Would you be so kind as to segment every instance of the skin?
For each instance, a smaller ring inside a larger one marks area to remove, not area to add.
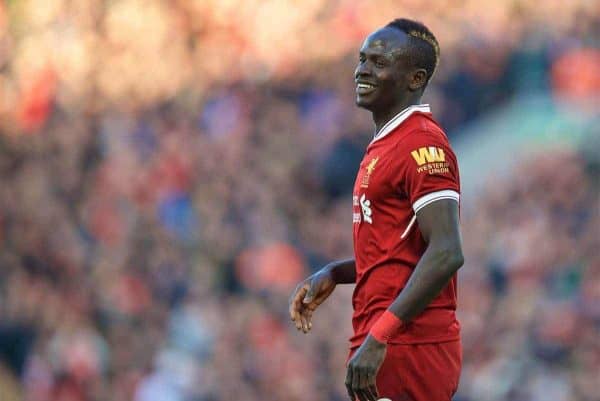
[[[394,28],[383,28],[370,35],[363,44],[359,53],[359,62],[355,71],[355,83],[367,83],[375,85],[375,90],[371,93],[364,95],[357,93],[356,104],[361,107],[371,111],[377,131],[396,115],[407,107],[419,103],[427,83],[427,73],[425,69],[414,66],[409,56],[408,36]]]
[[[412,65],[407,54],[408,35],[393,28],[383,28],[370,35],[365,41],[359,52],[360,60],[355,72],[355,82],[368,83],[376,87],[368,93],[357,93],[356,102],[358,106],[371,111],[377,131],[394,116],[409,106],[419,103],[427,82],[427,71]],[[439,200],[421,209],[417,214],[417,222],[423,237],[427,243],[427,248],[404,288],[388,309],[406,323],[418,316],[446,285],[463,263],[462,244],[459,226],[459,213],[457,201],[449,200]],[[312,313],[333,291],[337,284],[356,283],[356,269],[354,259],[330,263],[298,285],[292,294],[289,305],[290,316],[298,330],[308,333],[312,327]],[[378,341],[369,335],[353,355],[348,364],[345,384],[351,400],[376,401],[379,397],[376,382],[377,373],[385,357],[387,345]]]

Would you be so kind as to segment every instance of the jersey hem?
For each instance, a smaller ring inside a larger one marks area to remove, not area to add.
[[[444,337],[430,338],[410,340],[391,339],[388,343],[388,345],[409,345],[432,344],[436,344],[457,341],[461,340],[460,334]],[[361,346],[368,333],[361,339],[360,343],[357,343],[350,341],[350,349],[355,349]]]

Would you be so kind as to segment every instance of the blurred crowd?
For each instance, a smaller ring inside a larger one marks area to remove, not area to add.
[[[296,332],[287,315],[287,298],[297,282],[329,260],[352,255],[350,196],[356,170],[373,128],[368,114],[353,106],[353,74],[357,48],[366,33],[397,15],[422,16],[441,40],[442,63],[426,95],[435,115],[454,139],[464,126],[518,96],[537,91],[568,101],[587,99],[600,91],[600,6],[588,1],[547,1],[541,10],[535,1],[497,1],[483,9],[476,1],[404,2],[330,1],[312,0],[299,3],[279,1],[39,1],[0,2],[0,262],[0,400],[5,401],[280,401],[341,401],[347,398],[343,384],[351,317],[351,286],[340,287],[316,314],[313,331],[306,336]],[[600,233],[599,166],[589,152],[559,149],[516,164],[512,175],[489,184],[462,212],[466,262],[460,274],[459,304],[465,355],[458,401],[597,401],[596,384],[600,361]]]

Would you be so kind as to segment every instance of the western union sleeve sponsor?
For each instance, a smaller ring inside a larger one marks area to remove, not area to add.
[[[418,149],[411,152],[412,157],[416,162],[418,166],[422,166],[426,163],[445,162],[445,154],[442,148],[431,146],[429,147],[422,147]]]

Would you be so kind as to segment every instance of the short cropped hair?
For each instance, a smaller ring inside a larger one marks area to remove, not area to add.
[[[397,29],[407,34],[410,38],[409,42],[410,52],[409,56],[417,67],[427,70],[427,81],[428,83],[435,71],[439,62],[440,52],[438,41],[430,30],[423,24],[419,22],[403,18],[401,19],[396,19],[389,23],[386,27]]]

